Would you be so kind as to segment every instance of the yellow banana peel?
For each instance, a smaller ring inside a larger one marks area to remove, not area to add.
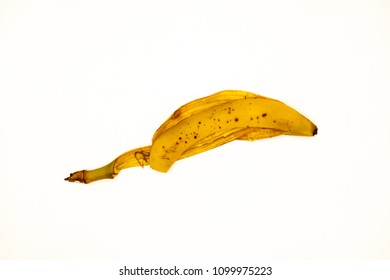
[[[225,90],[206,97],[195,100],[180,107],[158,128],[153,137],[151,145],[135,149],[122,154],[110,163],[98,169],[78,171],[70,174],[66,181],[88,183],[102,179],[114,178],[122,169],[139,166],[143,167],[149,165],[152,169],[162,172],[167,172],[176,161],[185,158],[198,154],[235,140],[247,140],[252,141],[282,135],[313,136],[317,134],[317,127],[307,118],[292,108],[279,101],[252,93],[238,90]]]

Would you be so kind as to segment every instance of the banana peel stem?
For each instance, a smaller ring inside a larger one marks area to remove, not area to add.
[[[115,161],[112,162],[102,167],[96,169],[90,170],[85,170],[77,171],[73,173],[71,173],[69,177],[65,178],[66,181],[73,182],[78,182],[87,184],[92,182],[95,181],[103,179],[113,179],[117,174],[114,170]]]
[[[87,184],[98,180],[107,179],[112,179],[123,169],[139,166],[143,167],[149,165],[149,161],[150,153],[151,146],[147,146],[135,149],[134,149],[123,154],[118,157],[113,161],[106,165],[96,169],[90,170],[83,170],[72,173],[64,180],[71,182],[78,182]]]

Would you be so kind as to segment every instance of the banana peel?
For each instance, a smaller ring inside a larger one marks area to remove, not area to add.
[[[91,170],[83,170],[72,173],[65,180],[72,182],[88,183],[99,180],[113,178],[123,169],[140,166],[140,167],[149,166],[153,169],[162,172],[167,172],[176,161],[210,150],[235,140],[253,141],[282,135],[313,136],[317,134],[317,126],[304,116],[292,108],[277,100],[249,92],[237,90],[225,90],[208,96],[194,100],[180,107],[157,129],[152,138],[152,144],[131,150],[121,155],[105,166]]]

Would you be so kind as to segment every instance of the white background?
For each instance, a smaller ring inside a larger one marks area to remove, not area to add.
[[[390,112],[389,108],[390,80],[390,2],[385,0],[267,1],[0,1],[0,258],[11,259],[280,259],[390,259],[390,187],[389,176]],[[295,108],[317,124],[320,133],[312,138],[284,136],[255,142],[236,142],[176,163],[166,175],[148,168],[123,170],[115,180],[106,180],[87,185],[67,183],[63,179],[72,171],[100,167],[127,150],[150,144],[154,131],[177,108],[187,102],[225,89],[241,89],[278,99]]]

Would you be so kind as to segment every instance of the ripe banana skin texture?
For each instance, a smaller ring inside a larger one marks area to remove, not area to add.
[[[188,157],[198,154],[235,140],[248,140],[252,141],[281,135],[312,136],[316,135],[318,130],[315,124],[298,112],[280,101],[248,92],[236,90],[225,90],[206,97],[195,100],[180,107],[158,128],[153,137],[151,145],[135,149],[122,154],[110,163],[102,167],[92,170],[83,170],[72,173],[65,181],[88,183],[102,179],[113,178],[123,169],[138,166],[143,167],[149,165],[152,169],[162,172],[167,172],[176,161]]]

